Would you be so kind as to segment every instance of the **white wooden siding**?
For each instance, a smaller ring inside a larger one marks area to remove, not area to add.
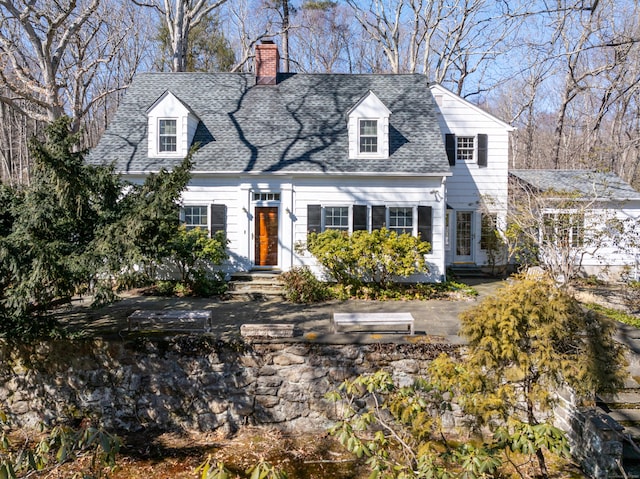
[[[307,206],[311,204],[350,206],[354,204],[400,206],[431,206],[433,210],[432,220],[433,236],[432,253],[426,256],[431,270],[429,275],[412,279],[419,280],[438,281],[444,273],[444,216],[445,212],[444,191],[441,178],[353,178],[327,177],[321,178],[257,177],[238,181],[238,177],[208,177],[196,175],[183,195],[182,200],[184,204],[225,204],[227,208],[227,236],[230,241],[229,248],[230,253],[229,270],[245,270],[251,268],[254,260],[252,235],[255,227],[252,196],[254,191],[280,192],[279,215],[279,250],[278,267],[285,271],[296,265],[308,265],[318,274],[320,269],[309,253],[300,255],[295,250],[296,244],[305,244],[307,234]]]
[[[596,274],[607,273],[603,268],[611,268],[610,274],[621,273],[623,269],[628,269],[628,273],[632,274],[640,259],[640,251],[638,247],[639,234],[638,223],[640,219],[640,201],[629,201],[619,206],[612,204],[610,208],[593,209],[585,216],[585,235],[589,235],[589,228],[600,228],[608,220],[615,218],[629,226],[635,222],[635,231],[628,229],[626,233],[614,239],[610,244],[600,247],[592,254],[585,255],[582,262],[582,266],[587,272]]]
[[[486,167],[478,166],[477,161],[458,161],[451,168],[452,176],[447,179],[446,202],[452,209],[463,211],[475,211],[473,238],[475,262],[480,265],[489,263],[486,252],[480,249],[481,224],[480,215],[482,201],[486,205],[487,209],[498,216],[498,225],[504,225],[506,221],[508,190],[509,131],[514,130],[510,126],[438,85],[433,85],[431,89],[440,110],[439,120],[443,138],[447,134],[475,137],[477,146],[477,134],[486,134],[488,138]],[[447,264],[453,263],[453,245],[447,256]]]

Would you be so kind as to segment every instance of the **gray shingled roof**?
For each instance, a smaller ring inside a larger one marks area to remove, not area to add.
[[[605,173],[586,170],[511,170],[510,174],[541,191],[554,191],[579,195],[586,198],[602,198],[624,200],[640,199],[640,193],[635,190],[627,183],[613,173]]]
[[[244,173],[382,173],[435,174],[449,171],[441,133],[438,124],[435,105],[425,77],[421,75],[282,74],[276,86],[256,86],[254,75],[237,73],[144,73],[135,78],[109,127],[89,157],[89,163],[114,164],[119,172],[144,172],[173,167],[180,160],[151,158],[147,157],[147,109],[168,89],[190,108],[201,119],[194,140],[202,145],[194,157],[196,172]],[[371,89],[392,112],[390,119],[390,159],[349,159],[346,112]]]

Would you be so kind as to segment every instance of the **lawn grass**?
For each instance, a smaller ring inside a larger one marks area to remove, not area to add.
[[[620,310],[603,306],[595,303],[588,303],[584,305],[590,309],[603,315],[611,319],[631,326],[640,328],[640,318],[636,316],[632,315]]]

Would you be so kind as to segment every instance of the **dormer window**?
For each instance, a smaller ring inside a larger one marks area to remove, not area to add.
[[[148,158],[174,158],[186,156],[192,144],[199,120],[195,113],[185,104],[169,91],[159,97],[147,111],[148,127]]]
[[[365,120],[361,119],[359,122],[359,153],[378,153],[378,120]]]
[[[373,92],[369,91],[366,95],[359,100],[348,112],[349,154],[349,158],[356,159],[389,158],[389,120],[391,113],[388,109]]]
[[[173,119],[159,119],[159,152],[170,152],[175,153],[177,150],[177,120]]]

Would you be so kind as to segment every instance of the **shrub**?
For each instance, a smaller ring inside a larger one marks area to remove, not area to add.
[[[172,281],[157,281],[153,289],[154,293],[159,296],[173,296],[175,291],[176,282]]]
[[[310,234],[307,248],[334,279],[343,285],[351,285],[357,288],[366,283],[373,283],[381,288],[387,288],[392,281],[400,277],[408,277],[414,274],[429,271],[424,257],[431,249],[430,244],[408,234],[400,234],[384,228],[372,231],[355,231],[350,235],[334,230],[328,230],[319,234]]]
[[[330,298],[331,296],[328,286],[316,278],[309,268],[305,267],[294,267],[289,271],[282,274],[281,278],[284,284],[285,296],[288,301],[299,303],[310,303],[323,301]]]
[[[208,268],[221,265],[228,257],[226,249],[228,241],[223,233],[219,232],[210,237],[207,231],[199,228],[187,230],[185,226],[181,226],[169,245],[170,254],[169,259],[179,270],[183,282],[193,283],[197,277],[201,277],[205,275]]]
[[[493,431],[503,446],[536,457],[540,475],[547,477],[545,451],[565,453],[566,442],[561,433],[551,426],[553,407],[557,401],[556,391],[561,387],[570,386],[579,397],[590,397],[595,392],[614,392],[624,384],[623,347],[614,340],[615,326],[612,322],[584,309],[580,303],[547,277],[529,278],[522,277],[502,287],[494,296],[486,298],[477,306],[462,313],[460,334],[466,338],[468,343],[464,364],[452,362],[448,356],[442,355],[431,363],[431,379],[441,389],[453,392],[466,415],[475,419],[477,427],[487,426],[492,429],[499,424],[502,428]]]
[[[224,274],[221,272],[216,272],[211,276],[209,276],[205,273],[201,271],[197,271],[194,275],[193,282],[191,286],[192,293],[194,296],[205,297],[209,297],[223,294],[228,290],[228,286],[224,279]]]

